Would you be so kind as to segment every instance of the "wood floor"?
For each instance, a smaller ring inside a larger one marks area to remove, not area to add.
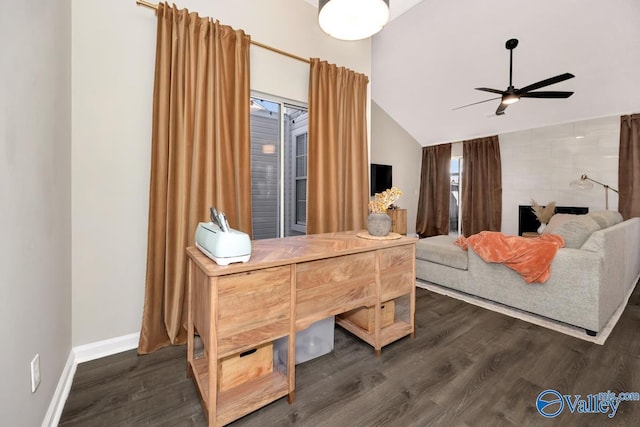
[[[545,419],[535,409],[536,398],[543,390],[554,389],[563,394],[584,396],[601,392],[640,392],[640,289],[639,285],[605,346],[590,343],[422,289],[417,289],[416,312],[416,339],[405,338],[384,348],[380,358],[376,358],[372,348],[338,327],[335,332],[335,347],[332,353],[296,366],[296,401],[292,406],[283,398],[231,424],[236,427],[253,426],[518,426],[552,425],[574,426],[637,426],[640,419],[640,402],[622,402],[613,420],[602,414],[571,414],[567,406],[557,418]],[[191,379],[186,377],[185,346],[162,349],[150,355],[138,356],[134,350],[79,365],[59,426],[206,426],[198,397]]]

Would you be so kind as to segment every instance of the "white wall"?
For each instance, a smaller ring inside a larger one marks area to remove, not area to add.
[[[509,234],[518,234],[518,205],[530,205],[532,198],[543,206],[552,201],[561,206],[587,206],[592,211],[605,209],[604,188],[595,184],[592,190],[575,190],[569,186],[570,181],[577,180],[583,173],[618,190],[618,163],[620,116],[611,116],[596,119],[503,134],[499,135],[502,165],[503,202],[502,211],[502,232]],[[609,210],[617,210],[618,198],[615,192],[609,190]],[[576,140],[575,136],[585,136]]]
[[[140,331],[145,280],[152,99],[156,29],[156,19],[153,10],[136,6],[134,0],[103,1],[95,0],[73,0],[72,5],[72,102],[72,211],[73,345],[76,346]],[[258,1],[254,0],[179,0],[177,5],[245,31],[255,40],[304,57],[318,57],[369,75],[371,59],[370,41],[342,42],[329,38],[317,26],[317,9],[303,1],[283,0]],[[251,89],[306,102],[308,86],[308,64],[253,46],[251,50]]]
[[[416,224],[417,210],[420,182],[422,147],[382,109],[373,101],[371,107],[371,114],[372,118],[371,131],[372,135],[371,140],[370,163],[387,164],[393,166],[393,185],[402,190],[403,194],[396,204],[401,208],[407,209],[407,235],[414,235],[416,231]]]
[[[2,75],[0,82],[0,220],[3,229],[0,244],[0,363],[2,378],[0,385],[0,424],[8,426],[35,426],[41,424],[71,348],[71,305],[70,120],[70,1],[28,0],[4,5],[0,18],[0,68]],[[30,362],[38,352],[40,356],[41,384],[34,394],[30,392]]]

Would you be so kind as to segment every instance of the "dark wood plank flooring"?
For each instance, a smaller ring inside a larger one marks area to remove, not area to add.
[[[416,339],[405,338],[384,348],[379,359],[370,347],[337,326],[333,353],[296,366],[296,402],[291,405],[283,398],[231,424],[235,427],[256,426],[533,426],[537,425],[586,426],[637,426],[640,419],[640,402],[622,402],[613,420],[602,414],[571,414],[567,408],[556,418],[546,420],[535,409],[536,398],[544,389],[554,389],[564,394],[584,396],[609,390],[616,392],[640,392],[640,289],[638,285],[620,321],[603,347],[422,289],[417,289],[416,312]],[[140,356],[133,350],[79,365],[59,426],[206,426],[198,396],[191,379],[186,377],[186,347],[164,348],[150,355]]]

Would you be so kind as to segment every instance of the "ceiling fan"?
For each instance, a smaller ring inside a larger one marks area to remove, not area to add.
[[[509,39],[504,46],[510,51],[509,87],[505,91],[482,87],[474,89],[497,94],[501,96],[455,108],[455,110],[498,99],[502,100],[495,114],[498,115],[503,115],[506,108],[510,105],[520,100],[520,98],[569,98],[574,92],[560,91],[544,91],[532,92],[532,91],[576,77],[570,73],[566,73],[559,75],[531,84],[520,89],[514,87],[512,81],[512,73],[513,51],[518,45],[518,39]]]

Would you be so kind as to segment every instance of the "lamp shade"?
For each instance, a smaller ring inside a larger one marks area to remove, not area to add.
[[[319,0],[319,12],[318,19],[321,29],[326,33],[332,37],[343,40],[358,40],[370,37],[382,29],[389,19],[389,0]]]
[[[582,190],[589,190],[593,188],[593,184],[589,178],[586,175],[582,174],[579,180],[575,180],[571,182],[570,183],[571,188]]]
[[[609,209],[608,204],[608,191],[611,190],[615,192],[615,193],[619,193],[619,191],[613,188],[608,185],[590,178],[586,174],[582,174],[579,180],[572,181],[569,185],[573,188],[584,190],[593,189],[593,182],[600,185],[604,188],[605,196],[605,209],[607,210]]]

